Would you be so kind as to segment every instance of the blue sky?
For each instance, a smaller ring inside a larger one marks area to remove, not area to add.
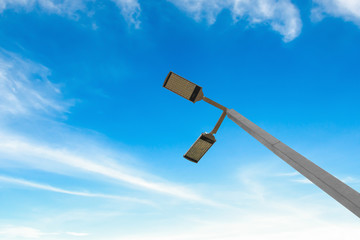
[[[312,237],[318,239],[350,239],[360,234],[358,218],[292,169],[227,118],[216,135],[217,142],[197,165],[181,157],[201,133],[212,129],[221,111],[203,102],[193,104],[163,88],[162,84],[168,72],[172,71],[202,86],[206,96],[240,113],[358,191],[360,187],[360,114],[359,110],[360,2],[353,0],[258,0],[254,1],[222,0],[118,0],[106,1],[84,0],[63,1],[51,0],[1,0],[0,8],[0,238],[5,240],[20,239],[152,240],[173,239],[189,240],[214,239],[224,240],[243,239],[302,239]]]

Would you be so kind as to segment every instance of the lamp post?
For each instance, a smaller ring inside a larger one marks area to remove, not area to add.
[[[356,191],[297,152],[277,139],[255,124],[234,110],[225,108],[225,107],[204,96],[201,87],[172,72],[170,72],[166,78],[163,86],[168,89],[189,100],[195,102],[202,100],[222,110],[223,112],[215,127],[210,133],[203,133],[190,148],[184,157],[189,160],[197,163],[207,151],[216,141],[214,135],[220,126],[226,115],[234,122],[247,132],[271,151],[313,183],[353,213],[360,218],[360,194]]]

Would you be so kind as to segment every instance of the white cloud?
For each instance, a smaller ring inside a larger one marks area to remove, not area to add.
[[[227,9],[231,11],[233,18],[235,22],[242,21],[247,21],[252,26],[261,24],[270,25],[273,30],[278,32],[283,36],[283,40],[287,42],[292,40],[300,34],[302,26],[299,11],[295,5],[289,0],[219,0],[221,1],[213,0],[167,0],[173,3],[181,9],[189,13],[198,21],[202,19],[206,19],[211,24],[215,22],[217,16],[222,10]]]
[[[29,227],[17,226],[6,226],[8,227],[1,228],[0,231],[0,236],[1,236],[7,239],[8,238],[14,239],[14,238],[18,239],[21,238],[32,239],[36,239],[40,238],[45,235],[47,235],[48,234],[41,231],[38,229]]]
[[[360,1],[356,0],[313,0],[314,4],[312,11],[312,17],[314,21],[319,21],[323,19],[327,15],[343,18],[345,21],[350,21],[360,26]]]
[[[137,0],[111,0],[116,3],[125,19],[136,28],[139,28],[140,26],[140,22],[139,17],[140,19],[140,14],[141,10],[140,5]]]
[[[49,14],[54,14],[71,17],[77,20],[79,12],[86,12],[90,13],[89,9],[88,9],[86,5],[95,4],[96,0],[36,0],[0,0],[0,14],[7,9],[23,9],[27,11],[31,11],[35,9],[38,9],[45,12]],[[140,24],[139,15],[140,17],[140,6],[137,0],[110,0],[117,5],[119,9],[124,18],[132,25],[138,28]]]
[[[50,73],[48,69],[40,64],[25,60],[14,54],[0,49],[0,112],[2,116],[9,114],[16,115],[28,115],[35,112],[40,113],[62,113],[67,112],[71,104],[62,100],[60,89],[48,80]]]
[[[36,8],[38,8],[48,13],[53,14],[73,16],[75,15],[76,11],[84,10],[86,8],[85,5],[86,2],[90,2],[90,0],[65,0],[61,1],[53,0],[2,0],[0,3],[0,13],[7,9],[17,9],[21,8],[27,10],[25,11],[30,11]]]
[[[4,182],[8,182],[14,184],[16,184],[33,188],[60,193],[78,196],[89,197],[101,198],[114,199],[124,201],[128,201],[140,203],[145,204],[151,204],[150,202],[145,200],[134,198],[121,196],[105,194],[82,192],[67,190],[55,187],[48,185],[38,183],[21,179],[3,176],[0,175],[0,181]]]

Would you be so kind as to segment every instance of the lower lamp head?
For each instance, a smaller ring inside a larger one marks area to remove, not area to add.
[[[210,148],[216,141],[216,140],[213,134],[209,133],[202,133],[198,139],[196,141],[185,154],[184,157],[185,158],[193,162],[198,163],[198,162]]]

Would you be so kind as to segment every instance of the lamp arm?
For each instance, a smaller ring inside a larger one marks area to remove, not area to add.
[[[210,133],[212,134],[216,134],[221,124],[226,116],[226,110],[224,110],[216,124],[214,128]]]
[[[216,102],[204,96],[202,99],[203,100],[208,103],[224,111],[228,110],[227,109],[227,108]]]
[[[216,102],[204,96],[203,95],[202,100],[203,100],[208,103],[222,110],[223,110],[223,112],[216,124],[214,128],[210,133],[212,134],[216,134],[221,124],[226,116],[226,114],[227,108]]]

